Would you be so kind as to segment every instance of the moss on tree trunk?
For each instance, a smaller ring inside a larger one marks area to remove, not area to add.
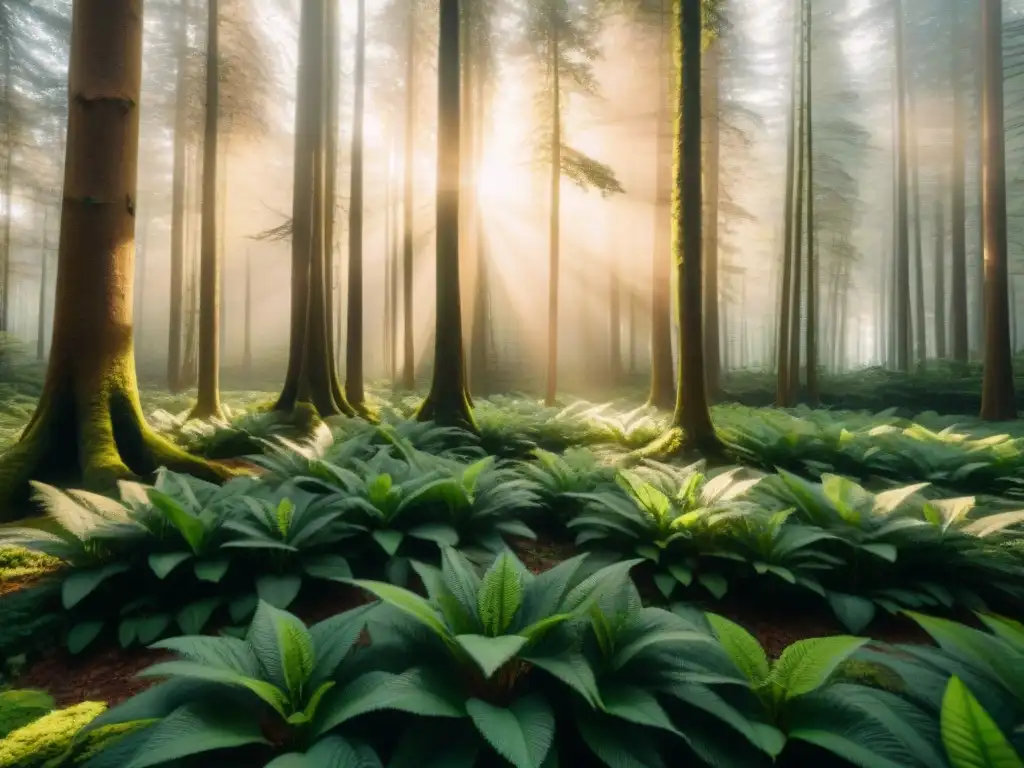
[[[139,398],[133,354],[132,299],[142,33],[142,0],[106,0],[102,5],[75,0],[71,52],[69,121],[52,351],[39,405],[18,443],[0,459],[0,520],[22,516],[30,478],[105,490],[120,478],[146,476],[163,466],[215,480],[229,476],[229,471],[192,457],[157,435],[145,423]]]

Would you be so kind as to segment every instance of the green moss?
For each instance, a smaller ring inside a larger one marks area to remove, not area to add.
[[[55,705],[53,699],[43,691],[29,690],[12,690],[0,692],[0,738],[4,737],[52,711]]]
[[[150,720],[118,723],[100,727],[88,733],[75,748],[73,760],[74,765],[81,765],[102,751],[128,735],[147,727],[157,721]]]
[[[32,552],[23,548],[10,546],[0,546],[0,582],[7,580],[20,579],[51,571],[61,566],[59,560],[44,554]]]
[[[41,768],[60,764],[51,762],[67,753],[76,734],[90,722],[106,710],[106,705],[98,702],[85,702],[78,705],[50,713],[13,732],[0,742],[0,768]]]
[[[898,694],[905,692],[906,688],[904,681],[896,672],[881,664],[857,660],[848,660],[837,671],[837,679],[843,682],[854,683],[876,688]]]

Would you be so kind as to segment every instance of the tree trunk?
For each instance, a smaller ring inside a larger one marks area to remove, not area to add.
[[[136,319],[134,337],[135,343],[138,347],[145,348],[144,331],[144,318],[146,275],[149,258],[148,247],[150,218],[148,215],[141,218],[137,226],[136,266],[135,270],[136,278],[136,286],[133,299],[134,315]]]
[[[612,238],[612,250],[610,262],[608,279],[609,319],[609,359],[608,374],[610,383],[614,386],[622,382],[622,345],[621,341],[622,325],[621,297],[622,289],[619,273],[619,255],[617,238]]]
[[[660,42],[658,71],[664,74],[659,79],[659,102],[657,110],[657,139],[654,246],[652,268],[651,309],[651,378],[648,404],[659,409],[673,409],[675,401],[672,331],[671,264],[672,247],[665,237],[666,225],[670,226],[671,166],[667,161],[668,127],[671,123],[669,107],[670,81],[674,87],[678,73],[674,64],[673,45],[670,33],[674,11],[668,0],[662,0],[661,13],[663,31]]]
[[[914,88],[909,83],[907,87],[908,101],[908,129],[909,160],[912,173],[912,192],[914,203],[914,234],[915,316],[914,328],[915,342],[915,355],[918,366],[923,368],[927,359],[927,341],[922,232],[922,212],[920,188],[919,136],[917,128],[917,114]]]
[[[251,250],[247,249],[245,265],[245,287],[243,329],[244,338],[243,343],[243,374],[247,377],[251,376],[253,359],[252,350],[252,259]]]
[[[472,392],[484,396],[490,394],[490,343],[491,329],[490,306],[490,271],[487,236],[483,207],[478,204],[474,208],[475,218],[477,278],[474,295],[470,364],[470,383]],[[489,84],[490,77],[489,56],[485,51],[479,58],[480,69],[476,78],[475,108],[477,112],[475,122],[476,134],[474,144],[478,168],[484,155],[484,143],[487,135],[486,125],[489,114],[490,91]]]
[[[802,297],[803,237],[804,186],[806,154],[805,130],[806,120],[806,99],[807,65],[804,46],[805,34],[805,7],[801,1],[799,7],[800,23],[798,29],[797,46],[799,61],[800,100],[797,115],[797,127],[796,134],[798,138],[796,153],[797,157],[793,260],[793,272],[792,303],[790,307],[789,378],[789,402],[794,403],[799,399],[801,387],[801,321]]]
[[[9,519],[31,511],[22,505],[31,479],[107,490],[120,478],[151,475],[160,466],[196,473],[213,481],[228,474],[184,453],[151,431],[145,423],[139,400],[132,345],[132,298],[136,188],[142,60],[142,0],[75,0],[73,5],[69,78],[69,115],[52,352],[39,404],[19,442],[0,459],[0,518]]]
[[[802,50],[799,45],[800,14],[795,14],[794,50],[791,56],[790,104],[787,119],[786,192],[784,208],[784,245],[777,333],[777,362],[776,405],[781,408],[793,405],[791,378],[798,373],[790,368],[791,324],[791,306],[794,300],[792,290],[793,274],[796,257],[794,250],[794,212],[797,184],[795,169],[798,93],[803,83],[799,79],[798,56],[802,57]]]
[[[9,332],[11,315],[10,310],[10,285],[12,242],[11,228],[13,213],[13,164],[14,142],[12,109],[5,110],[5,152],[4,175],[4,248],[2,256],[2,277],[0,277],[0,296],[2,300],[0,307],[0,332]],[[11,102],[12,62],[12,53],[11,46],[6,46],[4,58],[4,104],[8,106]],[[8,31],[13,36],[13,29]]]
[[[935,232],[934,273],[934,331],[937,359],[945,359],[947,355],[946,339],[947,335],[945,305],[946,299],[945,276],[945,251],[944,192],[944,183],[941,178],[938,183],[938,189],[935,200],[934,222]]]
[[[983,67],[982,133],[983,141],[982,172],[985,291],[984,309],[985,317],[984,370],[982,395],[981,418],[988,420],[1009,420],[1017,417],[1012,366],[1008,297],[1008,247],[1006,193],[1003,61],[1002,48],[1002,0],[982,0],[981,18],[984,38]]]
[[[707,50],[705,64],[705,73],[708,92],[706,103],[706,122],[709,132],[706,152],[704,181],[707,190],[706,209],[707,231],[704,246],[705,255],[704,274],[704,328],[707,384],[710,397],[716,397],[720,389],[722,351],[721,347],[719,321],[718,234],[720,171],[720,74],[719,59],[720,43],[712,41]]]
[[[401,385],[403,390],[412,391],[415,387],[414,310],[414,227],[415,155],[416,77],[416,10],[418,0],[409,0],[408,31],[405,89],[405,144],[403,161],[404,165],[403,217],[403,369]]]
[[[45,345],[47,302],[47,289],[49,276],[48,272],[49,252],[49,205],[44,210],[44,218],[41,236],[42,240],[40,271],[40,283],[37,324],[37,345],[36,354],[37,360],[42,361],[45,357]]]
[[[807,294],[806,347],[806,380],[808,404],[812,407],[817,407],[819,400],[818,371],[818,293],[819,289],[814,200],[815,196],[814,185],[813,98],[812,78],[813,66],[812,6],[808,0],[806,4],[806,84],[805,95],[806,109],[807,177]]]
[[[908,371],[910,363],[910,340],[911,336],[909,224],[908,217],[908,168],[906,98],[906,68],[905,61],[903,0],[895,0],[894,11],[896,69],[895,80],[897,173],[896,178],[896,276],[895,291],[896,297],[895,314],[896,336],[895,360],[897,369],[902,372]]]
[[[466,386],[466,370],[463,343],[459,251],[459,215],[461,146],[460,39],[459,0],[440,0],[439,60],[438,65],[438,178],[437,201],[436,311],[434,367],[431,390],[416,415],[419,420],[476,431]]]
[[[549,239],[548,341],[545,405],[555,406],[557,396],[559,287],[560,269],[560,238],[561,146],[560,44],[556,6],[552,5],[550,34],[552,91],[552,126],[550,182]]]
[[[187,65],[189,52],[188,35],[189,1],[183,0],[179,20],[177,61],[178,67],[176,86],[176,108],[173,155],[172,208],[171,236],[170,301],[167,376],[168,387],[173,393],[182,390],[182,343],[184,299],[185,249],[185,197],[187,166],[186,162],[188,95]]]
[[[349,212],[348,295],[347,311],[345,395],[350,405],[358,411],[365,410],[363,323],[364,318],[363,299],[363,238],[364,178],[363,153],[366,52],[366,15],[365,0],[357,0],[358,13],[354,79],[355,83],[353,130],[351,148],[351,180]]]
[[[289,360],[284,387],[274,410],[292,411],[299,401],[311,403],[322,417],[340,414],[355,415],[337,381],[331,339],[329,308],[328,260],[331,256],[330,229],[328,222],[333,213],[334,203],[328,189],[332,177],[329,158],[331,113],[330,100],[336,89],[329,71],[338,23],[332,0],[303,0],[300,27],[293,203],[291,338],[289,348]]]
[[[191,413],[191,418],[206,419],[222,416],[219,394],[219,373],[220,339],[219,333],[220,271],[218,248],[218,211],[217,204],[219,93],[219,0],[208,0],[208,21],[206,87],[206,108],[203,153],[202,237],[201,252],[199,340],[198,357],[198,391],[197,402]]]
[[[966,365],[969,358],[968,327],[966,246],[966,202],[965,198],[967,114],[964,91],[964,64],[963,57],[964,39],[959,27],[958,1],[951,0],[950,6],[953,41],[950,50],[952,73],[953,108],[952,123],[953,132],[952,145],[952,168],[951,191],[952,198],[951,227],[952,238],[951,249],[950,300],[951,328],[950,351],[953,360]]]
[[[678,104],[678,133],[674,193],[676,197],[674,231],[677,278],[680,355],[676,403],[672,425],[682,430],[680,448],[716,451],[720,446],[711,421],[706,387],[702,318],[702,275],[701,82],[701,47],[702,25],[700,0],[682,0],[679,27],[681,70]]]

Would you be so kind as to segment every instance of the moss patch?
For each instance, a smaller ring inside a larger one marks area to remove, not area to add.
[[[47,768],[61,764],[54,761],[68,754],[74,738],[82,728],[106,710],[106,705],[98,702],[85,702],[78,705],[50,713],[13,732],[0,742],[0,768]]]

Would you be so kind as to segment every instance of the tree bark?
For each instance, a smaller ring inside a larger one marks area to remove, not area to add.
[[[1013,378],[1008,297],[1008,236],[1007,231],[1003,65],[1002,44],[1002,0],[982,0],[981,18],[984,38],[983,55],[982,133],[983,143],[982,167],[983,221],[985,284],[984,316],[985,320],[984,369],[982,393],[981,418],[988,420],[1009,420],[1017,417]]]
[[[818,295],[819,289],[815,214],[813,116],[813,89],[812,84],[813,62],[813,51],[812,4],[806,0],[806,29],[805,38],[806,60],[806,87],[805,91],[806,113],[807,173],[807,311],[805,346],[807,400],[810,407],[817,407],[819,402],[818,367]]]
[[[466,385],[466,369],[463,342],[459,252],[459,218],[461,145],[460,32],[459,0],[440,0],[439,60],[438,65],[438,127],[436,301],[435,349],[433,378],[430,392],[417,413],[418,420],[476,431]]]
[[[706,207],[707,232],[704,244],[705,253],[704,276],[704,326],[707,386],[711,398],[719,393],[722,364],[722,352],[719,317],[718,236],[720,169],[720,66],[720,44],[716,40],[708,46],[705,62],[705,74],[708,91],[706,103],[706,122],[709,133],[706,152],[706,172],[703,177],[707,192]]]
[[[951,355],[953,360],[966,365],[969,357],[967,290],[966,238],[966,201],[965,197],[967,112],[965,103],[964,84],[963,35],[959,27],[958,0],[951,0],[952,44],[950,50],[952,73],[953,108],[952,123],[953,132],[952,145],[952,169],[951,192],[952,197],[951,228],[952,235],[951,250],[950,298],[951,304]]]
[[[919,134],[917,128],[917,114],[914,87],[907,83],[908,103],[908,129],[909,160],[912,173],[912,192],[914,203],[914,214],[913,225],[914,229],[915,317],[914,327],[915,347],[915,356],[918,366],[923,368],[927,359],[927,341],[922,232],[922,212],[920,188]]]
[[[557,6],[553,4],[551,13],[550,44],[552,88],[552,126],[550,182],[549,239],[548,337],[545,401],[545,406],[555,406],[557,397],[559,284],[560,272],[560,239],[561,145],[560,51],[558,22],[556,11]]]
[[[908,169],[906,99],[906,71],[904,43],[904,17],[902,0],[895,0],[894,11],[896,69],[895,80],[897,171],[896,173],[896,247],[895,318],[896,336],[895,361],[897,369],[902,372],[908,371],[910,364],[911,313],[910,302],[910,261],[908,207]]]
[[[675,388],[672,335],[671,261],[672,247],[664,235],[671,219],[671,164],[667,161],[668,127],[671,123],[669,107],[670,81],[674,87],[677,76],[671,33],[674,15],[673,6],[666,0],[662,0],[661,9],[662,30],[659,51],[659,97],[657,112],[657,131],[654,248],[652,256],[651,321],[651,378],[648,404],[659,409],[672,409],[675,403]]]
[[[214,481],[230,473],[186,454],[150,430],[145,423],[138,394],[132,342],[132,288],[142,54],[142,0],[75,0],[73,5],[69,78],[69,114],[52,351],[39,405],[18,443],[0,459],[0,518],[13,518],[32,511],[23,505],[30,479],[71,484],[94,489],[110,489],[120,478],[151,475],[161,466],[195,473]]]
[[[351,181],[349,211],[348,295],[347,309],[345,394],[350,405],[358,411],[365,410],[363,327],[364,314],[363,303],[363,212],[364,182],[363,149],[366,58],[366,15],[365,0],[357,0],[357,34],[355,56],[355,82],[353,130],[351,148]]]
[[[137,226],[136,265],[135,271],[136,279],[136,286],[133,299],[133,311],[136,319],[134,337],[136,345],[144,348],[145,343],[144,334],[144,318],[146,275],[149,258],[148,247],[150,217],[147,215],[142,217]]]
[[[797,159],[795,183],[796,187],[793,256],[793,280],[789,327],[790,336],[789,349],[789,402],[794,403],[799,399],[801,387],[801,329],[803,248],[803,234],[804,188],[806,153],[805,130],[806,122],[806,89],[807,67],[804,44],[805,36],[805,8],[801,0],[799,4],[799,22],[797,42],[799,65],[800,98],[797,114],[797,125],[796,134],[798,138],[796,151]]]
[[[41,236],[42,240],[40,268],[40,283],[37,324],[37,345],[36,354],[37,360],[42,361],[45,357],[45,344],[47,303],[46,299],[49,276],[48,272],[49,254],[49,205],[44,210],[44,218]]]
[[[710,452],[718,451],[720,445],[711,421],[706,387],[702,318],[702,274],[701,83],[701,47],[702,25],[700,0],[682,0],[679,27],[681,74],[679,86],[675,180],[674,231],[677,277],[680,356],[676,402],[672,426],[681,430],[680,449],[699,449]]]
[[[936,347],[936,357],[941,360],[946,358],[947,354],[946,340],[947,336],[945,304],[946,300],[945,275],[945,250],[944,193],[945,183],[940,179],[935,200],[934,222],[935,234],[934,271],[934,332]]]
[[[415,169],[414,155],[415,151],[416,79],[416,46],[417,0],[409,0],[408,33],[405,87],[405,143],[403,162],[403,242],[402,246],[403,270],[403,367],[401,388],[406,391],[414,390],[416,367],[414,341],[414,213]]]
[[[471,392],[481,396],[490,395],[490,345],[491,329],[490,306],[490,271],[487,234],[484,223],[484,210],[478,203],[474,209],[475,218],[477,280],[474,295],[470,363],[470,378]],[[476,83],[475,108],[477,112],[475,122],[476,134],[474,144],[477,167],[480,167],[484,153],[484,144],[486,137],[486,123],[489,114],[490,92],[489,82],[490,78],[489,55],[485,52],[480,55]]]
[[[0,308],[0,332],[10,332],[10,285],[12,241],[11,228],[13,213],[13,144],[14,140],[12,122],[13,118],[11,109],[5,109],[5,152],[4,175],[4,250],[2,256],[2,278],[0,278],[0,297],[2,301]],[[8,45],[5,50],[4,61],[4,104],[10,104],[12,73],[12,49]]]
[[[169,390],[176,393],[182,389],[182,338],[184,315],[185,235],[185,197],[187,166],[186,162],[188,101],[187,96],[188,27],[189,9],[188,0],[183,0],[179,17],[178,44],[178,68],[176,86],[176,114],[175,119],[172,198],[169,335],[168,342],[167,382]]]
[[[203,188],[202,201],[199,328],[198,351],[198,389],[197,402],[190,417],[199,419],[220,418],[222,414],[219,393],[220,337],[219,333],[220,295],[220,282],[221,278],[218,249],[218,210],[217,205],[219,92],[219,0],[208,0],[208,26],[206,66],[206,108],[203,153]]]
[[[790,101],[787,119],[786,192],[784,208],[784,244],[777,332],[777,359],[776,406],[781,407],[793,406],[791,378],[795,375],[790,366],[790,350],[792,335],[790,329],[792,313],[791,308],[794,298],[792,291],[794,265],[796,260],[794,252],[794,212],[797,184],[795,170],[798,94],[803,82],[799,79],[798,56],[802,56],[802,50],[798,44],[799,36],[800,14],[795,14],[794,50],[791,57]]]

